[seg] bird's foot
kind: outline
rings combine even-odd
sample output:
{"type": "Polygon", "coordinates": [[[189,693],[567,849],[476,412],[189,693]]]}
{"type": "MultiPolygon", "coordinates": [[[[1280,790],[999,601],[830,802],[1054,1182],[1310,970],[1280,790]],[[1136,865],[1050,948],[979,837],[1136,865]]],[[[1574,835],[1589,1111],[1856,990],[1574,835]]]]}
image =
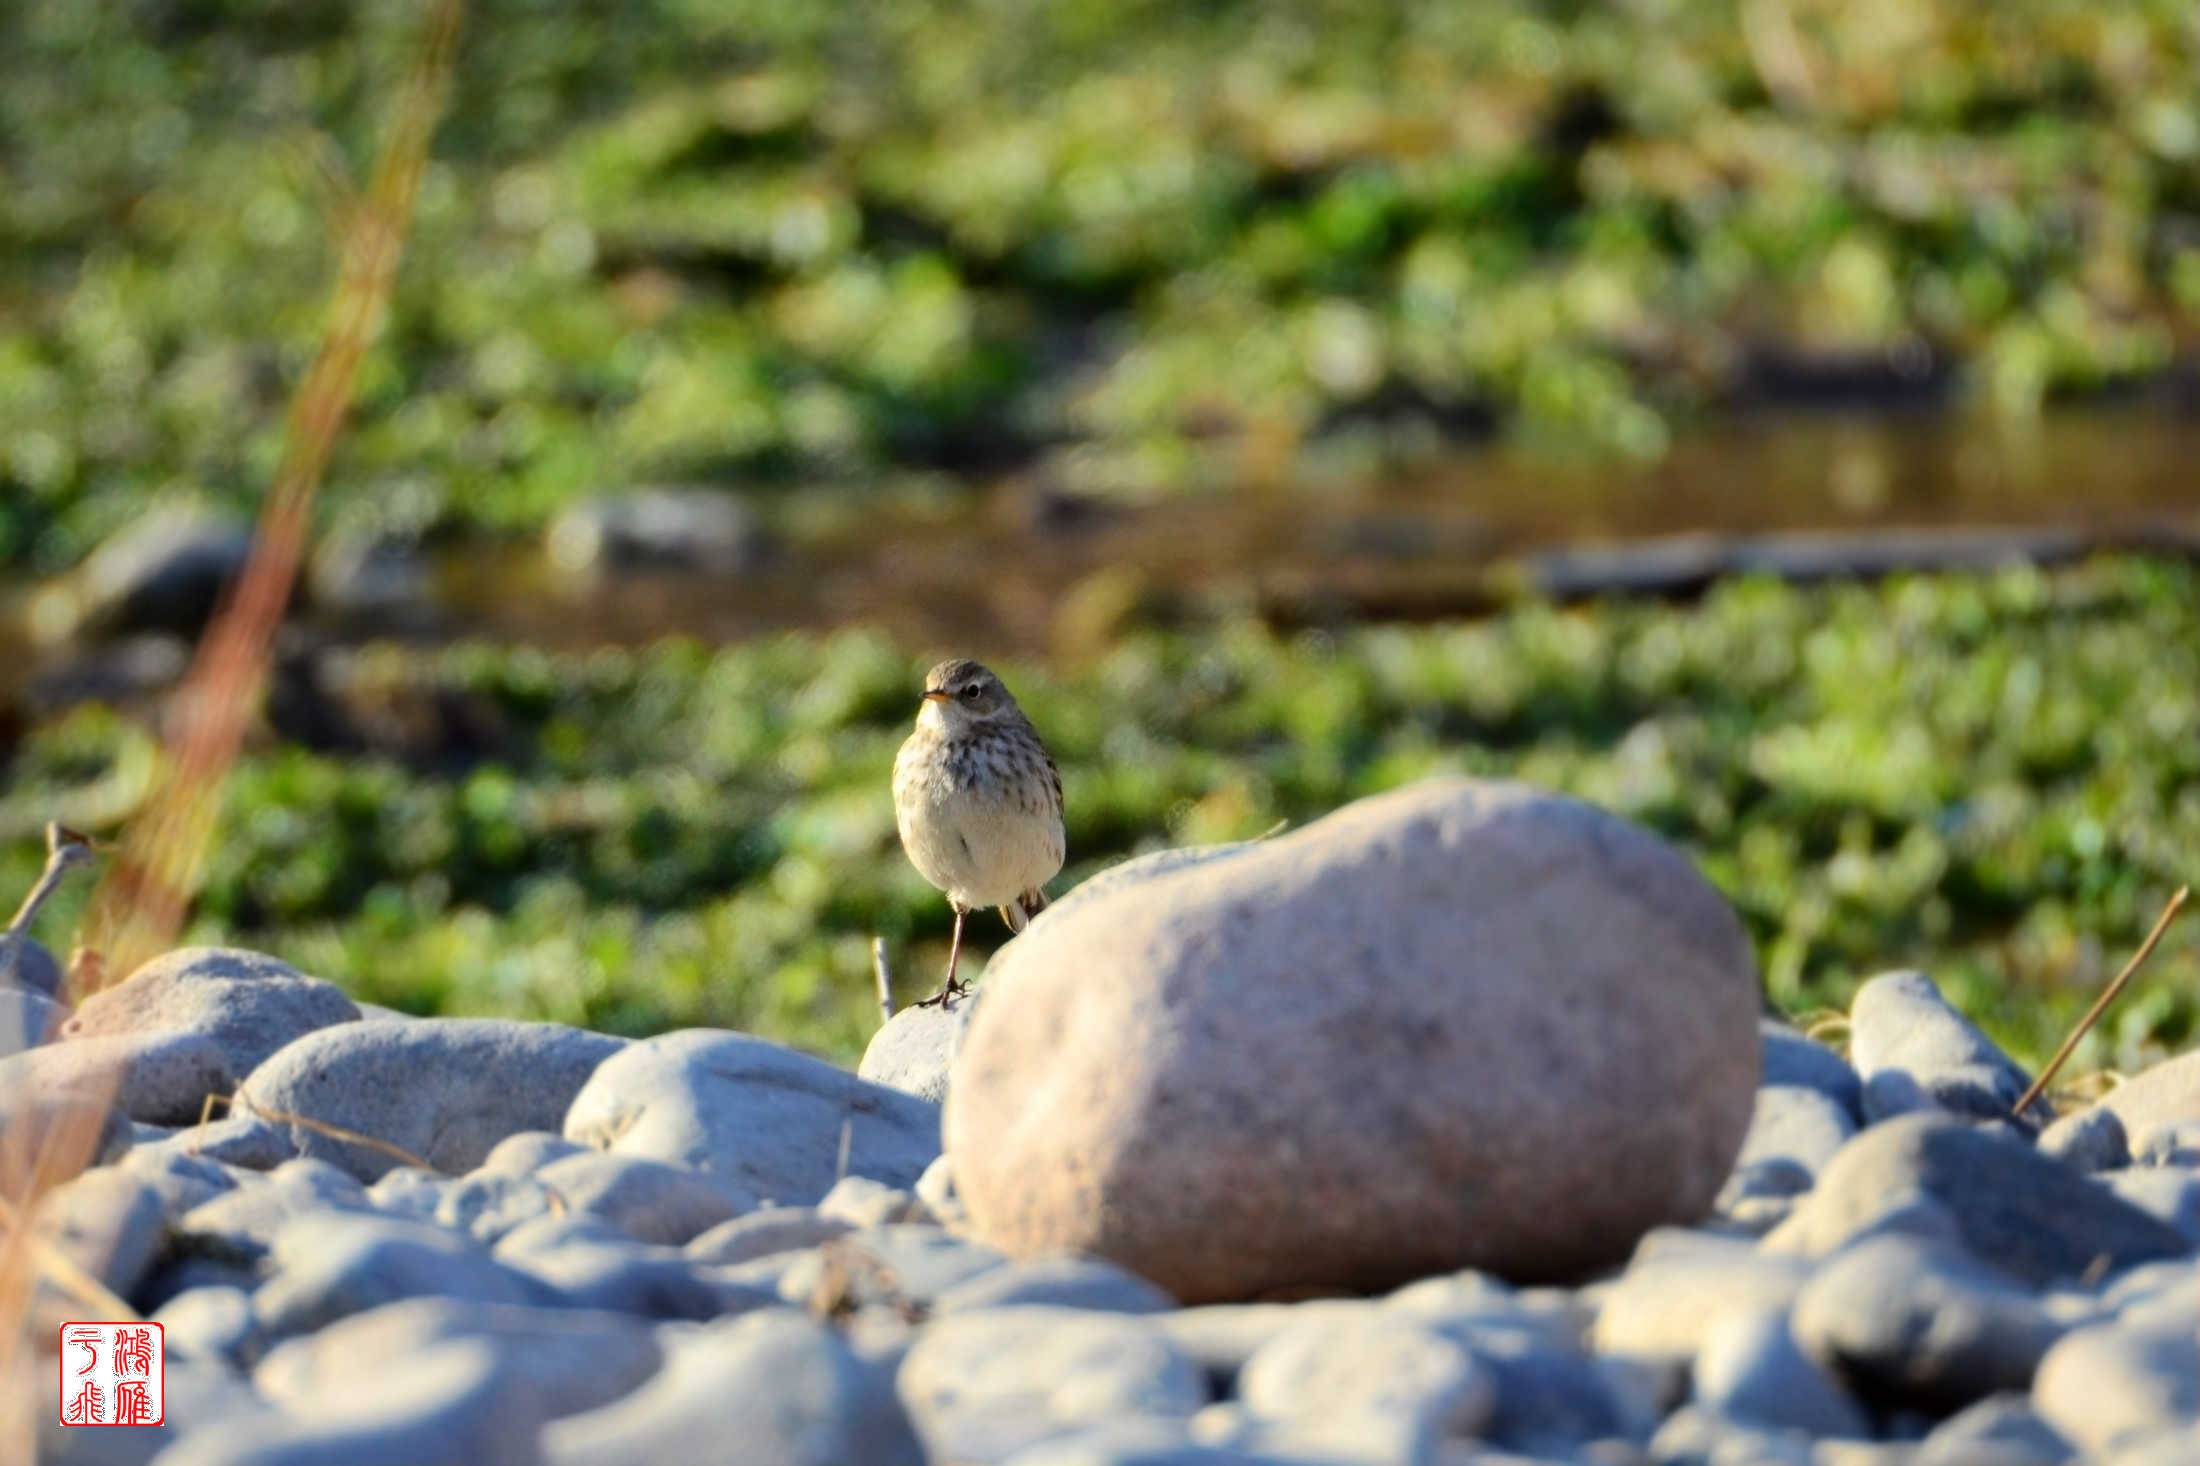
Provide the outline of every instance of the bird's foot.
{"type": "Polygon", "coordinates": [[[950,1000],[962,997],[969,992],[968,986],[958,980],[950,978],[940,991],[928,998],[915,1002],[911,1007],[920,1008],[939,1006],[944,1007],[950,1000]]]}

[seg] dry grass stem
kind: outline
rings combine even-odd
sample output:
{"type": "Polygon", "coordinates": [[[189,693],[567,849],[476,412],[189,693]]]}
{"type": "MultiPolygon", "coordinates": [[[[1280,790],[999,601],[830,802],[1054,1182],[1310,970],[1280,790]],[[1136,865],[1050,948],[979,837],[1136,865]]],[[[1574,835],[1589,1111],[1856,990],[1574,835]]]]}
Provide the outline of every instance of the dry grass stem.
{"type": "MultiPolygon", "coordinates": [[[[226,1103],[234,1110],[242,1109],[275,1123],[292,1125],[330,1138],[364,1146],[388,1155],[407,1165],[439,1175],[446,1174],[439,1168],[404,1148],[384,1139],[293,1113],[261,1105],[243,1091],[232,1095],[210,1094],[203,1105],[200,1123],[201,1133],[215,1102],[226,1103]]],[[[196,1155],[199,1145],[199,1136],[195,1136],[190,1152],[196,1155]]]]}
{"type": "Polygon", "coordinates": [[[2012,1115],[2021,1115],[2039,1097],[2085,1035],[2095,1024],[2154,950],[2190,896],[2190,886],[2180,886],[2170,897],[2152,929],[2139,948],[2071,1030],[2050,1060],[2013,1107],[2012,1115]]]}
{"type": "MultiPolygon", "coordinates": [[[[118,856],[94,893],[70,963],[66,995],[77,1001],[171,944],[199,883],[220,805],[223,784],[261,699],[272,648],[305,550],[311,505],[350,406],[361,366],[386,317],[398,262],[454,63],[464,0],[430,0],[421,38],[369,186],[348,204],[327,330],[290,404],[282,459],[261,511],[251,555],[210,625],[170,709],[172,731],[153,776],[154,786],[125,833],[118,856]]],[[[38,1374],[27,1355],[39,1346],[29,1327],[39,1277],[59,1278],[53,1253],[23,1224],[52,1186],[81,1172],[91,1159],[112,1103],[113,1090],[55,1096],[57,1122],[10,1125],[0,1140],[0,1193],[10,1200],[0,1244],[0,1460],[31,1460],[33,1414],[20,1386],[38,1374]]],[[[340,1136],[392,1150],[372,1137],[340,1136]]]]}
{"type": "Polygon", "coordinates": [[[895,1010],[892,988],[892,976],[885,939],[881,936],[874,936],[872,943],[872,961],[874,978],[882,1022],[889,1021],[893,1018],[895,1010]]]}

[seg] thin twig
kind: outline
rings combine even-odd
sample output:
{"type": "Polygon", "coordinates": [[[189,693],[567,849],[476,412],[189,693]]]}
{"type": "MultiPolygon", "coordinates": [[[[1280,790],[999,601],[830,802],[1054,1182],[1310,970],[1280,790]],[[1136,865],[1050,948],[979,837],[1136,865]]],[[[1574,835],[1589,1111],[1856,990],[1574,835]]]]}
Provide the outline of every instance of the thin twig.
{"type": "MultiPolygon", "coordinates": [[[[375,1136],[260,1104],[242,1090],[233,1095],[209,1094],[202,1106],[201,1124],[215,1101],[227,1103],[233,1111],[241,1108],[273,1123],[293,1125],[328,1137],[380,1151],[416,1168],[440,1175],[447,1174],[440,1168],[400,1146],[375,1136]]],[[[200,1138],[195,1135],[189,1151],[193,1154],[197,1153],[200,1138]]]]}
{"type": "Polygon", "coordinates": [[[45,867],[0,936],[0,986],[13,982],[31,926],[42,907],[50,900],[73,868],[93,862],[97,848],[94,841],[54,820],[45,825],[47,852],[45,867]]]}
{"type": "Polygon", "coordinates": [[[2083,1037],[2099,1019],[2155,948],[2190,895],[2190,886],[2181,886],[2170,897],[2153,928],[2139,948],[2081,1018],[2038,1076],[2015,1104],[2011,1115],[2020,1116],[2042,1093],[2083,1037]]]}
{"type": "Polygon", "coordinates": [[[878,1001],[883,1021],[891,1021],[895,1011],[892,989],[892,977],[886,942],[883,936],[874,936],[872,946],[872,962],[878,1001]]]}

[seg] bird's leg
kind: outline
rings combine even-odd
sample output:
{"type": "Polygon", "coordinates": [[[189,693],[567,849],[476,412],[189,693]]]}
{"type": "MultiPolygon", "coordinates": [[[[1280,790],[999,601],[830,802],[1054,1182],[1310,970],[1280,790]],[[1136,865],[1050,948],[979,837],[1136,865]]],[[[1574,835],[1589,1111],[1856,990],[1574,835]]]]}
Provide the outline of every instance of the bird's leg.
{"type": "Polygon", "coordinates": [[[921,1007],[943,1005],[949,1000],[961,996],[968,989],[957,981],[956,977],[965,919],[968,913],[957,905],[954,909],[954,925],[946,980],[941,990],[929,998],[918,1002],[913,1006],[921,1007]]]}

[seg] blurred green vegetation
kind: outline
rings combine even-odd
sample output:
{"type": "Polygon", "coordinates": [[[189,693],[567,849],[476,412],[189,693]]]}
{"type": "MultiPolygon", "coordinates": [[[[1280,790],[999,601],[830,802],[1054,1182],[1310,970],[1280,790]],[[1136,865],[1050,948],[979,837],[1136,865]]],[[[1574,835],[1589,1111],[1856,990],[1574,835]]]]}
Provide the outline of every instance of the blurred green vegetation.
{"type": "MultiPolygon", "coordinates": [[[[1794,1013],[1840,1003],[1860,976],[1914,962],[2020,1053],[2038,1059],[2142,936],[2173,886],[2200,873],[2200,570],[2111,558],[2063,572],[1913,578],[1807,591],[1759,581],[1725,584],[1697,605],[1526,606],[1478,623],[1285,634],[1248,624],[1136,635],[1081,671],[1003,668],[1059,758],[1066,788],[1071,862],[1055,893],[1128,851],[1246,837],[1441,769],[1516,776],[1593,800],[1680,841],[1743,913],[1776,1001],[1794,1013]]],[[[373,999],[415,1010],[525,1014],[638,1033],[694,1022],[738,1026],[848,1057],[875,1026],[867,945],[874,932],[891,942],[905,999],[936,987],[950,917],[896,845],[887,770],[913,713],[918,662],[873,634],[848,632],[712,650],[689,642],[571,657],[466,646],[418,657],[387,647],[360,652],[347,677],[362,721],[424,689],[477,705],[471,725],[502,727],[497,755],[439,769],[271,743],[248,755],[231,784],[224,833],[192,937],[264,945],[373,999]]],[[[90,704],[32,732],[11,769],[7,810],[22,834],[0,855],[0,891],[27,885],[39,859],[29,826],[126,758],[139,731],[90,704]]],[[[2080,1057],[2079,1066],[2122,1065],[2190,1038],[2200,1006],[2200,937],[2178,928],[2080,1057]]],[[[983,914],[972,929],[980,952],[1006,936],[983,914]]],[[[49,940],[69,931],[74,904],[50,917],[49,940]]]]}
{"type": "MultiPolygon", "coordinates": [[[[1096,493],[1152,495],[1287,472],[1308,439],[1361,432],[1399,456],[1496,425],[1533,438],[1655,456],[1678,417],[1746,390],[1759,350],[1919,369],[1960,361],[1964,389],[2011,411],[2163,369],[2188,348],[2200,295],[2200,50],[2188,0],[1508,0],[1170,4],[1149,0],[890,0],[855,6],[688,0],[478,0],[395,305],[323,509],[421,534],[525,531],[573,495],[642,478],[697,478],[884,495],[933,473],[1035,465],[1096,493]]],[[[51,571],[172,487],[253,503],[277,454],[281,409],[313,342],[344,201],[414,37],[417,6],[286,0],[19,0],[0,8],[0,567],[51,571]]]]}

